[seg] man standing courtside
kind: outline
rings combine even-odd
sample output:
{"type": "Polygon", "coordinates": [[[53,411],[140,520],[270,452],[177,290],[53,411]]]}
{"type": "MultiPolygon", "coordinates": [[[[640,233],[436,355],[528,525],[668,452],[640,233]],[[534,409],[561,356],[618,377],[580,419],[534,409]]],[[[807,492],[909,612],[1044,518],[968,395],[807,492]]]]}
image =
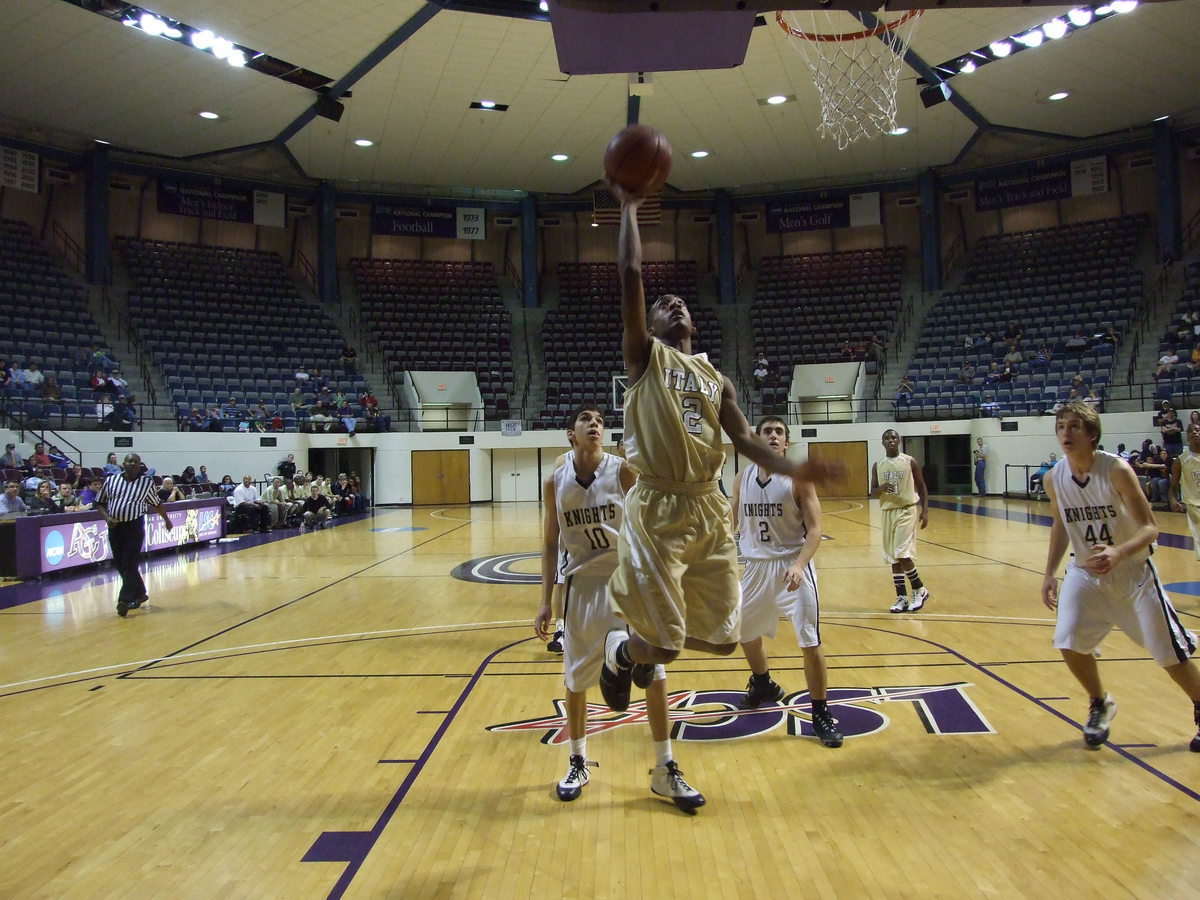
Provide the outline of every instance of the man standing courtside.
{"type": "Polygon", "coordinates": [[[125,617],[129,609],[136,609],[149,599],[139,569],[139,561],[145,534],[144,517],[150,508],[160,515],[167,530],[171,530],[172,526],[164,506],[160,503],[153,477],[143,473],[142,460],[138,454],[130,453],[124,457],[121,473],[107,476],[96,503],[96,509],[103,514],[108,525],[109,540],[114,563],[121,577],[121,584],[116,607],[118,616],[125,617]]]}

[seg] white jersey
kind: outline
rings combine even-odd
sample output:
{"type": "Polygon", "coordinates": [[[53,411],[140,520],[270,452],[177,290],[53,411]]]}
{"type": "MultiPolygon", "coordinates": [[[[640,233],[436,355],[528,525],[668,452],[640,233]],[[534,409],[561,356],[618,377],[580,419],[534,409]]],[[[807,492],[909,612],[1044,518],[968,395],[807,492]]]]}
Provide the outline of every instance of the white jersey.
{"type": "MultiPolygon", "coordinates": [[[[1052,484],[1061,519],[1068,535],[1074,557],[1081,563],[1090,556],[1092,547],[1097,544],[1119,545],[1132,537],[1138,526],[1132,515],[1125,508],[1111,481],[1112,472],[1121,461],[1114,454],[1096,450],[1091,471],[1082,479],[1077,479],[1072,470],[1069,459],[1063,458],[1044,477],[1052,484]]],[[[1140,564],[1149,558],[1152,549],[1148,546],[1125,562],[1140,564]]]]}
{"type": "Polygon", "coordinates": [[[590,575],[609,575],[615,570],[617,562],[617,543],[624,512],[624,494],[620,479],[622,458],[605,453],[591,481],[585,485],[577,477],[573,452],[564,464],[553,473],[560,536],[560,575],[568,576],[584,572],[590,575]]]}
{"type": "Polygon", "coordinates": [[[794,556],[804,544],[807,531],[800,508],[793,495],[793,483],[791,478],[762,471],[757,464],[751,464],[742,472],[739,488],[739,507],[737,511],[740,554],[747,559],[769,559],[794,556]]]}

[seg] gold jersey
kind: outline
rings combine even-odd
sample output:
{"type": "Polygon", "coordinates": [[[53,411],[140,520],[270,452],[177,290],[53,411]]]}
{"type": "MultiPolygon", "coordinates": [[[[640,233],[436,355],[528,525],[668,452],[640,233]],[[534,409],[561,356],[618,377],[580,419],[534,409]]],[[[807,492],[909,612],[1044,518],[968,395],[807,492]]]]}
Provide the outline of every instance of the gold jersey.
{"type": "Polygon", "coordinates": [[[885,457],[876,463],[876,472],[878,485],[892,483],[896,485],[896,493],[881,493],[880,504],[882,509],[908,507],[917,503],[919,499],[915,487],[912,471],[913,457],[899,452],[895,458],[885,457]]]}
{"type": "Polygon", "coordinates": [[[1186,505],[1200,506],[1200,456],[1186,449],[1178,457],[1180,464],[1180,477],[1179,481],[1182,500],[1186,505]]]}
{"type": "Polygon", "coordinates": [[[682,483],[710,482],[718,478],[725,460],[719,417],[723,380],[705,354],[687,355],[654,338],[646,369],[639,380],[625,392],[624,436],[627,460],[640,473],[653,478],[682,483]]]}

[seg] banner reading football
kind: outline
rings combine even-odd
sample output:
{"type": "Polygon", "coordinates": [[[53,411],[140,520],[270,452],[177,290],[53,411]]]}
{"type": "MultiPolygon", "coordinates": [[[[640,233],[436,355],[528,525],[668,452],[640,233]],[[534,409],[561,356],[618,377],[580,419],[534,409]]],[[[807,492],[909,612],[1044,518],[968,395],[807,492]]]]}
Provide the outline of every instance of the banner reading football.
{"type": "Polygon", "coordinates": [[[425,206],[414,203],[397,203],[389,204],[375,203],[372,212],[372,233],[379,235],[404,235],[483,240],[486,236],[485,213],[484,208],[447,206],[425,206]]]}
{"type": "Polygon", "coordinates": [[[260,191],[248,188],[227,187],[204,182],[161,177],[158,182],[157,207],[159,212],[188,216],[276,227],[286,227],[286,195],[281,192],[260,191]]]}
{"type": "Polygon", "coordinates": [[[820,192],[783,201],[773,201],[766,205],[766,231],[772,233],[835,229],[840,228],[877,225],[881,224],[879,192],[848,194],[829,192],[820,192]]]}
{"type": "Polygon", "coordinates": [[[998,177],[977,180],[975,184],[975,209],[980,212],[1107,192],[1109,188],[1108,179],[1108,161],[1105,155],[1038,169],[1027,168],[998,177]]]}

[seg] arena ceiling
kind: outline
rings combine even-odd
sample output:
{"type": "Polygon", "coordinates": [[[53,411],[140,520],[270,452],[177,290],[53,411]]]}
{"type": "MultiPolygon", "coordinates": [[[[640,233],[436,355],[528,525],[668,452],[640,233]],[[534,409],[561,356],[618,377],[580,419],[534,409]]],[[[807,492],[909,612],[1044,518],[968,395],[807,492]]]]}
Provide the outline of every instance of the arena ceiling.
{"type": "MultiPolygon", "coordinates": [[[[82,8],[109,0],[5,0],[0,38],[0,134],[50,146],[83,151],[97,138],[112,144],[114,158],[167,163],[273,180],[329,180],[346,190],[575,193],[596,181],[606,141],[627,122],[628,75],[563,75],[549,22],[524,0],[429,3],[417,0],[146,0],[145,8],[215,33],[338,82],[357,75],[340,121],[312,115],[318,95],[308,88],[224,62],[178,42],[154,37],[82,8]],[[539,19],[462,10],[491,7],[508,12],[525,5],[539,19]],[[470,108],[484,98],[508,105],[504,113],[470,108]],[[219,113],[216,121],[199,118],[201,110],[219,113]],[[390,36],[396,49],[378,52],[390,36]]],[[[640,99],[640,121],[663,129],[677,150],[671,185],[682,192],[726,188],[745,194],[807,185],[906,179],[929,167],[975,167],[1145,136],[1153,119],[1168,115],[1183,130],[1200,124],[1200,0],[1174,0],[1144,4],[1042,47],[980,68],[951,82],[965,105],[945,102],[927,108],[920,102],[916,71],[906,65],[901,74],[898,121],[909,133],[861,141],[843,151],[818,135],[819,101],[811,76],[770,12],[752,32],[744,64],[732,69],[656,73],[652,93],[640,99]],[[776,107],[761,102],[776,93],[796,99],[776,107]],[[1058,103],[1046,99],[1055,90],[1071,95],[1058,103]],[[688,155],[699,148],[710,152],[703,160],[688,155]]],[[[917,57],[933,65],[1071,10],[1071,6],[930,10],[922,19],[911,46],[917,57]]]]}

